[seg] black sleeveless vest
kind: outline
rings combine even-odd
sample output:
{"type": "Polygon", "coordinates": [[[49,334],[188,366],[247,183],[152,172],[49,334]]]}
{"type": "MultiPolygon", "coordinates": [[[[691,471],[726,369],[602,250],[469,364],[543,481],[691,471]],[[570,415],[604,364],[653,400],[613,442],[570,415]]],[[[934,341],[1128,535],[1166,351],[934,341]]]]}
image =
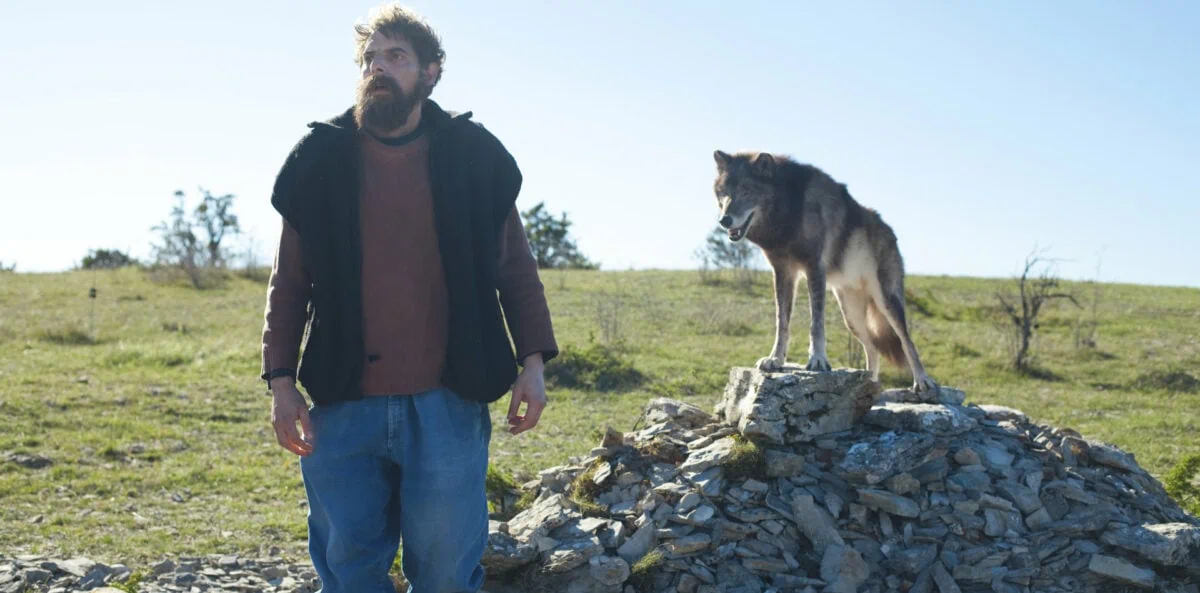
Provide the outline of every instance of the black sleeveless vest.
{"type": "MultiPolygon", "coordinates": [[[[468,399],[489,403],[505,395],[517,377],[517,365],[496,292],[497,262],[500,230],[519,193],[523,178],[513,158],[498,139],[471,118],[471,112],[455,115],[443,111],[434,101],[426,100],[422,108],[429,139],[429,162],[435,222],[448,295],[449,325],[443,385],[468,399]]],[[[296,229],[301,239],[303,260],[313,283],[305,338],[297,378],[316,404],[363,398],[361,379],[366,357],[363,344],[361,297],[361,250],[359,220],[359,160],[352,109],[332,119],[308,124],[311,129],[293,148],[276,178],[271,199],[272,206],[296,229]]]]}

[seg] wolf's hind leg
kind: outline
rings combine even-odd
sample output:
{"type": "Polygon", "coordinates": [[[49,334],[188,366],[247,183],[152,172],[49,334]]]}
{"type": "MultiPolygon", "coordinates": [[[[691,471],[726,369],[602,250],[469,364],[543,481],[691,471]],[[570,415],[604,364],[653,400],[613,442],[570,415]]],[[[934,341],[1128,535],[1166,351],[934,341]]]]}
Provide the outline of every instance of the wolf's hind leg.
{"type": "Polygon", "coordinates": [[[881,274],[880,283],[882,312],[896,334],[900,339],[904,354],[909,364],[913,377],[913,391],[919,393],[930,391],[936,391],[938,386],[927,374],[922,364],[915,346],[908,332],[902,283],[898,279],[891,282],[881,274]]]}
{"type": "Polygon", "coordinates": [[[867,304],[869,297],[866,292],[860,289],[834,287],[835,297],[838,301],[847,329],[863,346],[867,367],[873,381],[878,381],[879,367],[879,354],[872,341],[867,328],[867,304]]]}

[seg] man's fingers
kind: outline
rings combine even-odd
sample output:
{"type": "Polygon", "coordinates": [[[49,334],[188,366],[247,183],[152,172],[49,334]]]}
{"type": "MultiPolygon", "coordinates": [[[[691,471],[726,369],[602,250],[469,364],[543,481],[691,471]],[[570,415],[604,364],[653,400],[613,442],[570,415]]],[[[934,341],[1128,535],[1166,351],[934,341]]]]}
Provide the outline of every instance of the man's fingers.
{"type": "Polygon", "coordinates": [[[307,408],[301,406],[298,413],[301,426],[303,433],[303,440],[311,446],[314,439],[314,434],[309,414],[307,408]]]}
{"type": "Polygon", "coordinates": [[[513,419],[518,417],[521,402],[524,398],[524,390],[518,385],[514,388],[508,412],[508,418],[511,424],[513,419]]]}
{"type": "Polygon", "coordinates": [[[297,433],[294,420],[280,422],[276,426],[277,436],[282,446],[288,450],[298,455],[305,455],[311,452],[311,447],[300,439],[297,433]]]}
{"type": "Polygon", "coordinates": [[[537,399],[532,399],[527,402],[526,414],[515,427],[511,431],[514,435],[531,429],[537,425],[541,414],[545,406],[545,401],[537,399]]]}

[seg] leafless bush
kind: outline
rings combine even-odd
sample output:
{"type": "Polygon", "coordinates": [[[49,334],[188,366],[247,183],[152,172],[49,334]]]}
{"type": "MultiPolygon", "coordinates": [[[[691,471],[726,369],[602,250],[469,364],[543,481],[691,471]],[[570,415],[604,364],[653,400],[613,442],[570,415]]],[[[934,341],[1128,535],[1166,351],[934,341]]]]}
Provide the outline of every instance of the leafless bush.
{"type": "Polygon", "coordinates": [[[1039,317],[1045,305],[1054,300],[1066,300],[1078,306],[1078,301],[1072,293],[1062,288],[1061,281],[1054,273],[1053,261],[1042,257],[1036,248],[1026,259],[1022,273],[1015,281],[1017,294],[1001,291],[996,294],[1010,329],[1006,333],[1009,339],[1011,363],[1018,371],[1032,371],[1031,356],[1031,343],[1039,326],[1039,317]]]}
{"type": "Polygon", "coordinates": [[[592,296],[592,306],[594,317],[599,328],[601,341],[605,344],[614,344],[621,340],[624,323],[624,314],[625,296],[619,292],[612,293],[608,292],[602,292],[592,296]]]}

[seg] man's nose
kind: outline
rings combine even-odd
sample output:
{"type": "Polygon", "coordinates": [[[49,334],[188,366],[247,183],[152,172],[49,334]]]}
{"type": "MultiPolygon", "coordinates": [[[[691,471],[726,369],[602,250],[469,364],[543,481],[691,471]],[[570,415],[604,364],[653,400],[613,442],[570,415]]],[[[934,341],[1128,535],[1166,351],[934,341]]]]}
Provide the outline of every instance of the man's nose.
{"type": "Polygon", "coordinates": [[[733,218],[729,215],[724,215],[719,221],[720,226],[727,229],[731,227],[733,223],[733,218]]]}

